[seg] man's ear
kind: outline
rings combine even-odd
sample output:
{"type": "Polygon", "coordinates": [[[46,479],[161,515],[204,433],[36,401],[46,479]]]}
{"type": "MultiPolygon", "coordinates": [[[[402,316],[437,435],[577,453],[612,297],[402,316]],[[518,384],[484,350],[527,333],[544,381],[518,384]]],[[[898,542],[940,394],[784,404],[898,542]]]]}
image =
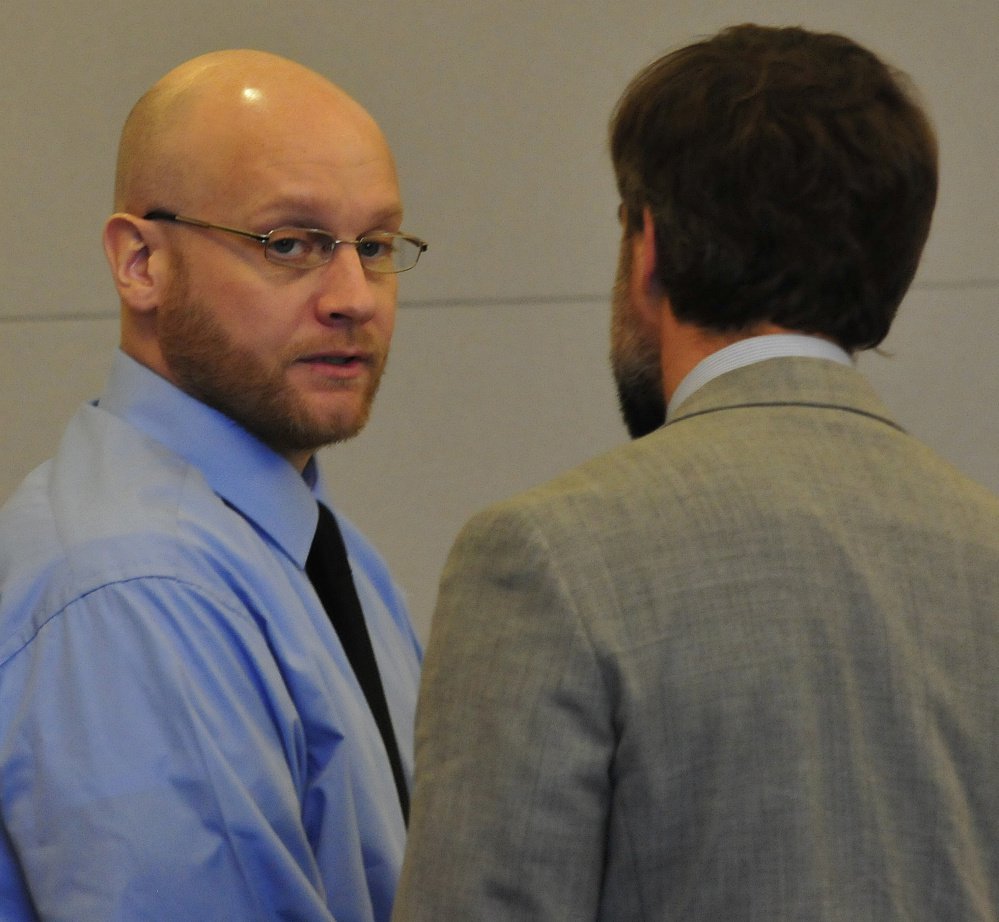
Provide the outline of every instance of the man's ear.
{"type": "Polygon", "coordinates": [[[631,236],[631,272],[631,295],[633,303],[651,318],[657,317],[668,300],[658,279],[655,227],[651,211],[646,205],[643,209],[643,221],[641,229],[631,236]]]}
{"type": "Polygon", "coordinates": [[[115,213],[106,221],[103,236],[103,245],[116,287],[123,303],[134,310],[142,312],[154,310],[160,303],[165,279],[163,261],[165,256],[157,230],[150,227],[150,223],[126,213],[115,213]]]}
{"type": "Polygon", "coordinates": [[[662,291],[658,281],[656,270],[657,262],[655,227],[651,211],[646,205],[643,209],[643,224],[641,234],[642,259],[641,263],[642,281],[644,287],[653,294],[661,295],[662,291]]]}

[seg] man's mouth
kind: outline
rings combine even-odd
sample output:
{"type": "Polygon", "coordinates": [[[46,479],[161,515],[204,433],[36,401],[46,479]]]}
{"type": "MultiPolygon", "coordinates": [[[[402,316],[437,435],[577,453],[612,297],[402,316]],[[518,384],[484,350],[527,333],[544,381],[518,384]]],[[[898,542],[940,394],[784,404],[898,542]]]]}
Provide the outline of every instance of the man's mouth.
{"type": "Polygon", "coordinates": [[[361,354],[316,354],[303,356],[299,361],[309,364],[326,364],[336,366],[345,366],[357,363],[362,363],[367,359],[361,354]]]}
{"type": "Polygon", "coordinates": [[[364,372],[371,364],[370,356],[364,353],[335,354],[325,353],[319,353],[302,356],[297,363],[311,368],[316,372],[321,374],[325,369],[325,375],[333,377],[354,377],[364,372]]]}

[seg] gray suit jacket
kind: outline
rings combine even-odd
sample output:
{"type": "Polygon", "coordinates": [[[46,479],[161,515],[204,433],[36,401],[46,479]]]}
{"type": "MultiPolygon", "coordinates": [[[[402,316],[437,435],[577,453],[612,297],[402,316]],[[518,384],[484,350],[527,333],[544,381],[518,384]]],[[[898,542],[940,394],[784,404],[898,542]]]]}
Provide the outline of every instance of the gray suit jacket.
{"type": "Polygon", "coordinates": [[[774,359],[726,374],[693,395],[666,427],[475,517],[458,538],[444,574],[425,667],[417,733],[417,766],[410,842],[395,919],[443,922],[481,920],[996,920],[999,916],[999,502],[894,424],[863,378],[852,369],[816,359],[774,359]]]}

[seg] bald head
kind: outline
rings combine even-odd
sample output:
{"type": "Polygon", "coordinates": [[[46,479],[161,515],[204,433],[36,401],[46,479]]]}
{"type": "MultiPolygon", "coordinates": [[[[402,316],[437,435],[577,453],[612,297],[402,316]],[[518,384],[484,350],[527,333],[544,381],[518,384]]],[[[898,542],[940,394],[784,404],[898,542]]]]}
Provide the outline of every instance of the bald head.
{"type": "MultiPolygon", "coordinates": [[[[384,367],[394,324],[397,289],[396,275],[373,270],[359,248],[333,246],[321,266],[302,268],[271,260],[261,242],[271,233],[290,228],[324,230],[338,243],[400,232],[403,210],[393,158],[377,125],[361,106],[319,74],[276,55],[254,51],[221,51],[193,59],[165,75],[135,104],[122,133],[116,188],[116,211],[105,224],[104,246],[122,305],[122,350],[203,403],[226,414],[301,469],[316,447],[354,435],[363,425],[384,367]],[[167,212],[184,220],[166,220],[152,211],[167,212]]],[[[278,236],[280,245],[297,238],[278,236]]]]}
{"type": "Polygon", "coordinates": [[[210,53],[185,62],[161,78],[135,105],[124,125],[120,143],[115,186],[115,210],[139,214],[160,206],[181,210],[201,204],[228,175],[241,153],[259,144],[278,143],[285,147],[317,117],[334,122],[346,141],[359,134],[384,146],[380,131],[366,111],[342,90],[309,68],[274,54],[250,50],[229,50],[210,53]]]}

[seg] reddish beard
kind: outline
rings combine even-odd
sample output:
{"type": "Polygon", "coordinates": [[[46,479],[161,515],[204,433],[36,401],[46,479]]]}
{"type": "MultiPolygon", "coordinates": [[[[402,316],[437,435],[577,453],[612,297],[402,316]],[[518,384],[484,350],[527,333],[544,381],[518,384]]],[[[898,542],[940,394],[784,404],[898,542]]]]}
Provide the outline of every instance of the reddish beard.
{"type": "Polygon", "coordinates": [[[179,387],[200,401],[220,411],[283,456],[299,452],[310,452],[328,444],[343,441],[356,435],[366,423],[387,360],[386,349],[377,347],[368,335],[362,338],[356,329],[343,336],[343,342],[372,356],[371,373],[360,381],[328,382],[329,390],[362,390],[357,405],[320,413],[311,408],[287,379],[287,372],[297,357],[309,351],[300,349],[293,356],[275,355],[269,361],[233,341],[209,305],[191,296],[186,272],[180,271],[159,313],[158,334],[162,354],[179,387]]]}

